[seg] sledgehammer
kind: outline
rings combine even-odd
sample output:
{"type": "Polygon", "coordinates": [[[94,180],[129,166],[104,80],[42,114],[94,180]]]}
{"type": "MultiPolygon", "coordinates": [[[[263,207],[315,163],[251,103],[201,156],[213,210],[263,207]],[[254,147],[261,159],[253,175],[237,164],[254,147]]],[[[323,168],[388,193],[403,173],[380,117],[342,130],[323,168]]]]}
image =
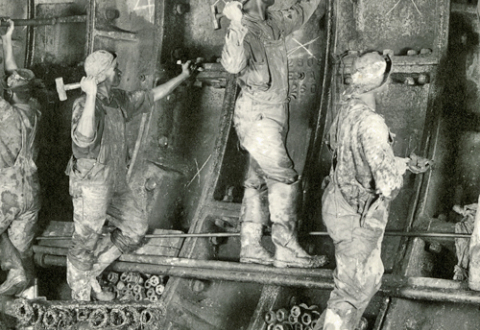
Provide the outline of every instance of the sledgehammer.
{"type": "Polygon", "coordinates": [[[74,89],[80,88],[80,82],[78,83],[73,83],[65,85],[62,77],[55,79],[56,87],[56,88],[60,101],[64,101],[68,99],[67,98],[66,91],[74,89]]]}

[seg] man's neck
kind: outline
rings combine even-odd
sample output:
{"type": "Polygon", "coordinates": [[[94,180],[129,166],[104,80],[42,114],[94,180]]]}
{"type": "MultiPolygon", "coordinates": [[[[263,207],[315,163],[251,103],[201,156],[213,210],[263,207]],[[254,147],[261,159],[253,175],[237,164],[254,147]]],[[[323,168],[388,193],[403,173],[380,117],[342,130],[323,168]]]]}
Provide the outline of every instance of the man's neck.
{"type": "Polygon", "coordinates": [[[361,94],[357,97],[361,100],[370,108],[374,111],[376,110],[376,107],[375,94],[371,92],[366,92],[368,93],[361,94]]]}
{"type": "Polygon", "coordinates": [[[247,2],[244,7],[243,10],[246,14],[252,17],[257,19],[264,20],[266,19],[267,6],[262,2],[258,2],[254,0],[250,0],[252,1],[247,2]]]}
{"type": "Polygon", "coordinates": [[[110,83],[104,82],[102,83],[100,83],[97,88],[97,95],[101,95],[100,96],[108,99],[110,96],[110,92],[112,88],[110,83]]]}

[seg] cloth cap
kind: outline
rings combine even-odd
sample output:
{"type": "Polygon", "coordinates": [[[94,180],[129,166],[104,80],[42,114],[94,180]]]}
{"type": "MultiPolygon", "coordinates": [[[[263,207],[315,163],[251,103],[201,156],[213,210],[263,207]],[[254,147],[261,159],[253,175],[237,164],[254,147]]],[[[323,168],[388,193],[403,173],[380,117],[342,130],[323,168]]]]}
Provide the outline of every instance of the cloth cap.
{"type": "Polygon", "coordinates": [[[18,91],[22,91],[29,90],[32,86],[32,84],[35,80],[35,75],[31,70],[27,69],[17,69],[6,79],[6,86],[3,87],[7,90],[18,91]]]}
{"type": "Polygon", "coordinates": [[[369,84],[370,80],[376,79],[384,74],[386,70],[387,66],[386,60],[382,55],[377,52],[369,52],[358,57],[354,59],[353,64],[353,73],[359,72],[361,75],[358,82],[362,85],[362,83],[369,84]]]}
{"type": "Polygon", "coordinates": [[[85,61],[84,66],[85,71],[87,76],[91,76],[96,77],[111,67],[114,67],[116,64],[116,57],[111,53],[107,51],[103,50],[98,50],[88,55],[85,61]]]}

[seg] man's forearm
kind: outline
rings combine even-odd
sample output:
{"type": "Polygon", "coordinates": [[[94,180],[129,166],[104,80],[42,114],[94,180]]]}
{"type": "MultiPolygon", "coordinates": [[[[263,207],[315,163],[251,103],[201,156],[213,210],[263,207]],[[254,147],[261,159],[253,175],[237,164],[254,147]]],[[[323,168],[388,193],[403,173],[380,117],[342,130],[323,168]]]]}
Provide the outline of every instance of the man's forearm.
{"type": "Polygon", "coordinates": [[[96,129],[95,124],[95,96],[87,94],[84,108],[83,112],[78,122],[76,131],[85,138],[90,139],[94,139],[96,129]]]}
{"type": "Polygon", "coordinates": [[[186,74],[182,72],[181,74],[163,84],[152,89],[154,100],[155,101],[159,100],[171,93],[174,90],[185,80],[189,77],[188,74],[186,74]]]}
{"type": "Polygon", "coordinates": [[[18,67],[15,61],[13,54],[13,48],[11,36],[4,36],[2,37],[3,45],[4,65],[5,71],[9,74],[16,70],[18,67]]]}
{"type": "Polygon", "coordinates": [[[242,69],[244,69],[247,63],[246,58],[244,46],[244,39],[248,31],[246,27],[242,26],[241,22],[232,21],[228,29],[227,33],[225,37],[225,43],[222,52],[221,63],[227,72],[235,74],[239,73],[242,69]]]}

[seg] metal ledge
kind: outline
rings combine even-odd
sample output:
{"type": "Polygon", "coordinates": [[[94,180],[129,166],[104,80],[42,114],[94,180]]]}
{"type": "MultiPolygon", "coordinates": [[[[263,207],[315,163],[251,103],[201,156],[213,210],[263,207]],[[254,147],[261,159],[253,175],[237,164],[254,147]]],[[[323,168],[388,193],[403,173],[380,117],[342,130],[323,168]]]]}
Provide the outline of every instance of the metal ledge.
{"type": "MultiPolygon", "coordinates": [[[[240,282],[249,282],[262,284],[313,289],[332,290],[334,285],[332,271],[328,269],[277,268],[251,264],[245,264],[230,262],[163,257],[159,256],[124,255],[120,260],[130,260],[139,262],[116,261],[109,269],[119,272],[134,271],[146,273],[185,278],[192,278],[206,280],[222,280],[240,282]]],[[[436,278],[408,278],[386,274],[383,278],[381,290],[382,295],[406,299],[453,303],[480,304],[480,292],[469,290],[465,283],[460,283],[456,281],[436,278]]],[[[39,251],[52,252],[51,248],[34,246],[36,263],[43,265],[66,267],[66,257],[62,255],[45,254],[39,251]]],[[[66,253],[66,249],[53,248],[66,253]]]]}

